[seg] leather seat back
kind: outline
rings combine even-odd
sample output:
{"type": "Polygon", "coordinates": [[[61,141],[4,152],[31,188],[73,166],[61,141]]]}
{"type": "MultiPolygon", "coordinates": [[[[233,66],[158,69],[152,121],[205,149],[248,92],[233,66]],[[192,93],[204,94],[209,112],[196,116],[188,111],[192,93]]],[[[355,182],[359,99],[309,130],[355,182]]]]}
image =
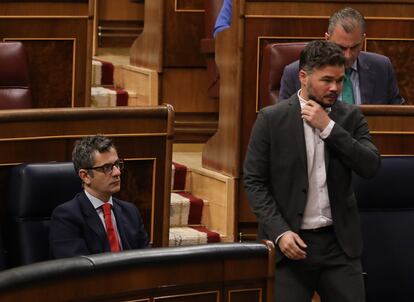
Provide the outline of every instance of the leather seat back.
{"type": "Polygon", "coordinates": [[[414,191],[412,187],[414,178],[414,156],[389,156],[383,157],[381,167],[377,175],[372,179],[365,179],[355,176],[353,183],[354,189],[360,210],[361,223],[364,245],[364,250],[362,260],[363,268],[366,274],[367,302],[397,301],[401,302],[411,301],[414,294],[413,280],[414,260],[412,256],[414,249],[414,243],[412,231],[414,226],[414,191]]]}
{"type": "Polygon", "coordinates": [[[29,69],[26,54],[22,42],[0,42],[0,109],[11,109],[32,108],[32,95],[30,85],[29,69]]]}
{"type": "Polygon", "coordinates": [[[259,90],[259,97],[261,108],[277,103],[279,99],[280,82],[285,66],[299,59],[300,53],[307,43],[305,42],[294,42],[290,43],[275,43],[266,45],[264,49],[260,71],[259,90]]]}
{"type": "Polygon", "coordinates": [[[75,194],[82,190],[81,180],[76,173],[71,162],[51,162],[49,163],[23,164],[15,167],[11,170],[7,204],[8,222],[6,232],[8,253],[9,253],[12,266],[29,264],[31,263],[50,259],[49,246],[49,234],[50,216],[56,206],[73,198],[75,194]]]}

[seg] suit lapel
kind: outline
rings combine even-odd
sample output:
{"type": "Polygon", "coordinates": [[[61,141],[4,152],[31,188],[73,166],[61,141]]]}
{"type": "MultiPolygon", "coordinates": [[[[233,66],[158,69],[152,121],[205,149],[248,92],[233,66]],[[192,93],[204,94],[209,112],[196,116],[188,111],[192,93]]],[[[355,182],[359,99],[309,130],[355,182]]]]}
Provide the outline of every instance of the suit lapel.
{"type": "Polygon", "coordinates": [[[307,166],[306,145],[305,141],[304,132],[303,121],[301,117],[301,111],[300,102],[296,94],[289,99],[290,108],[289,113],[290,116],[289,121],[291,121],[290,129],[292,129],[292,133],[295,138],[298,149],[300,153],[300,157],[303,167],[307,174],[307,166]]]}
{"type": "MultiPolygon", "coordinates": [[[[337,100],[331,108],[331,112],[329,113],[329,117],[336,123],[341,126],[342,126],[343,120],[344,111],[343,110],[344,106],[349,106],[337,100]]],[[[324,153],[325,158],[325,162],[326,170],[328,171],[329,164],[330,160],[330,156],[329,149],[325,143],[325,155],[324,153]]]]}
{"type": "Polygon", "coordinates": [[[102,251],[110,251],[109,243],[106,232],[101,220],[92,204],[89,200],[84,192],[81,192],[78,199],[81,209],[85,218],[86,224],[94,231],[97,236],[102,247],[102,251]]]}
{"type": "Polygon", "coordinates": [[[127,229],[127,223],[124,218],[125,215],[122,214],[122,209],[115,198],[113,198],[113,209],[117,224],[118,234],[119,232],[120,239],[122,243],[123,250],[127,250],[131,249],[125,230],[127,229]]]}
{"type": "Polygon", "coordinates": [[[375,87],[373,87],[374,83],[376,82],[374,76],[375,78],[375,75],[371,70],[369,65],[364,58],[364,53],[363,55],[362,51],[358,57],[358,67],[359,85],[361,97],[361,103],[363,104],[368,103],[368,101],[373,99],[374,98],[373,93],[375,91],[375,87]]]}

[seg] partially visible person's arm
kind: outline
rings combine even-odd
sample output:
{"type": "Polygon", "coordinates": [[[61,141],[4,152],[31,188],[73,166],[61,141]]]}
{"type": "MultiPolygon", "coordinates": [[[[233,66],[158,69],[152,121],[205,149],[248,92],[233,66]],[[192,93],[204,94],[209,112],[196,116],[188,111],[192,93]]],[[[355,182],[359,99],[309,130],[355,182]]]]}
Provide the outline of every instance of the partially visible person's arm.
{"type": "Polygon", "coordinates": [[[375,176],[380,166],[380,154],[377,148],[372,141],[371,135],[370,135],[367,121],[361,112],[359,107],[353,105],[352,118],[352,122],[354,125],[352,134],[349,132],[336,122],[329,136],[324,140],[328,147],[340,155],[342,162],[356,173],[362,177],[369,178],[375,176]]]}
{"type": "Polygon", "coordinates": [[[138,244],[138,248],[146,248],[150,247],[149,240],[149,238],[139,211],[135,205],[134,206],[138,220],[137,227],[137,231],[136,239],[138,244]]]}
{"type": "Polygon", "coordinates": [[[397,105],[402,105],[406,103],[405,99],[401,96],[396,78],[395,72],[391,63],[389,59],[387,57],[387,67],[389,82],[388,90],[388,94],[390,102],[390,104],[397,105]]]}
{"type": "Polygon", "coordinates": [[[290,230],[290,228],[278,208],[277,202],[272,195],[269,187],[271,182],[269,178],[270,152],[270,145],[269,120],[261,110],[257,118],[251,133],[250,141],[248,145],[246,156],[244,163],[244,185],[250,205],[259,222],[264,229],[267,238],[274,241],[283,233],[290,230]]]}
{"type": "Polygon", "coordinates": [[[298,76],[298,62],[293,62],[295,63],[290,64],[285,67],[281,78],[279,96],[279,101],[287,99],[291,96],[296,93],[300,87],[298,76]]]}

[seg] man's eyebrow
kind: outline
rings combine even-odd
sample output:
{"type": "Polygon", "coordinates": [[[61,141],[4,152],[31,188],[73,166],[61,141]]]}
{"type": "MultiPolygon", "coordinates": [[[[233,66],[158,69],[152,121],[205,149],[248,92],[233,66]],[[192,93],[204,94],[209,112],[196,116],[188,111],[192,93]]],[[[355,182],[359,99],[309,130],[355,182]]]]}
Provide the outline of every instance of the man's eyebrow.
{"type": "Polygon", "coordinates": [[[359,46],[363,43],[362,42],[358,42],[358,43],[352,45],[348,47],[347,47],[343,45],[335,43],[342,49],[346,49],[350,48],[351,49],[359,46]]]}
{"type": "Polygon", "coordinates": [[[322,80],[341,80],[345,77],[343,76],[338,77],[338,78],[334,76],[330,76],[326,75],[327,76],[323,76],[319,79],[322,80]]]}

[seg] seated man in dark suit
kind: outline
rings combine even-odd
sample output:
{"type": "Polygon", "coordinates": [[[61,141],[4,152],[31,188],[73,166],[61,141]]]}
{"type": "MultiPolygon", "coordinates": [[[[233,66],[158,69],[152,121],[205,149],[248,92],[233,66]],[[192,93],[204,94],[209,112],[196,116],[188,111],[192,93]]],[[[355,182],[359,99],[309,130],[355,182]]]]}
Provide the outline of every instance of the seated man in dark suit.
{"type": "Polygon", "coordinates": [[[52,213],[50,229],[50,245],[52,257],[61,258],[92,254],[111,251],[115,252],[123,250],[146,248],[150,244],[139,212],[134,204],[116,199],[112,195],[120,190],[120,179],[123,162],[118,156],[117,151],[111,140],[105,137],[98,135],[83,138],[76,143],[72,154],[72,158],[75,169],[83,183],[84,191],[77,194],[73,199],[58,206],[52,213]]]}
{"type": "MultiPolygon", "coordinates": [[[[349,7],[341,10],[333,14],[329,21],[328,32],[324,34],[326,39],[331,41],[340,46],[343,51],[346,58],[346,73],[343,86],[343,91],[339,99],[348,103],[358,104],[392,104],[397,105],[404,104],[405,100],[400,94],[395,75],[392,65],[388,57],[373,53],[360,51],[364,45],[365,33],[365,21],[363,16],[357,11],[349,7]]],[[[297,92],[300,87],[299,76],[299,61],[295,61],[285,67],[282,77],[279,96],[280,101],[286,99],[297,92]]]]}

